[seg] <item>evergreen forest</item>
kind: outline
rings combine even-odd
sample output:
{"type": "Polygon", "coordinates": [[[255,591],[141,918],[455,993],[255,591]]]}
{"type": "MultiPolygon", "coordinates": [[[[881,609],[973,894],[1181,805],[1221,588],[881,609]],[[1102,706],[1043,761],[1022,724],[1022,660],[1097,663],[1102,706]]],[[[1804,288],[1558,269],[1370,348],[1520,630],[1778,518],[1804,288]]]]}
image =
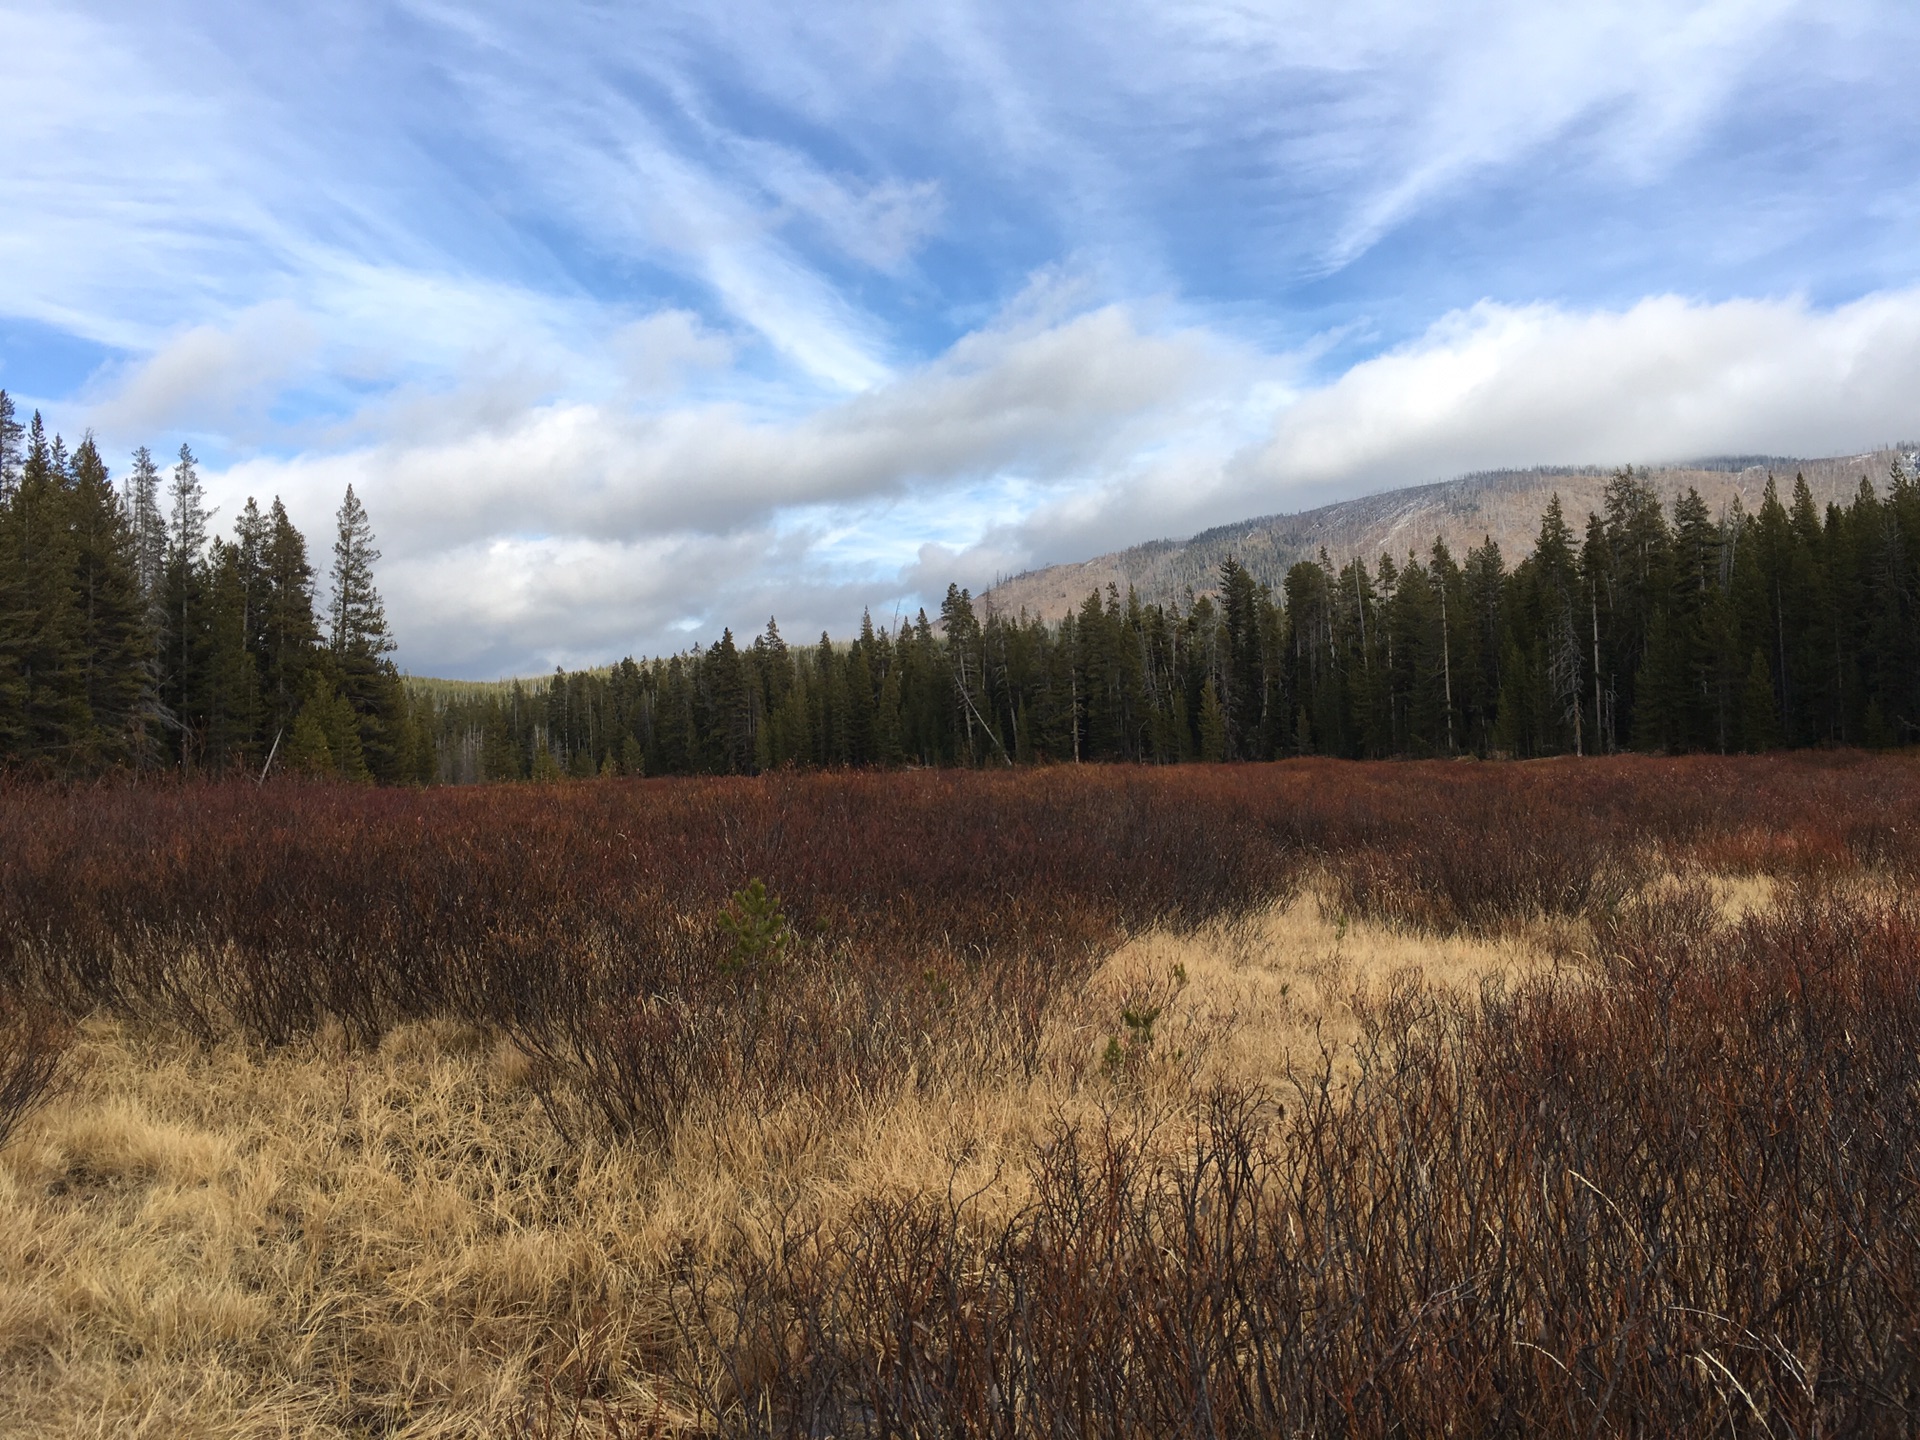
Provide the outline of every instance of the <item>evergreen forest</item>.
{"type": "Polygon", "coordinates": [[[258,772],[274,767],[391,783],[430,779],[434,760],[430,714],[409,694],[390,658],[393,645],[371,569],[378,557],[367,512],[349,487],[339,513],[326,614],[316,610],[316,577],[306,541],[277,498],[264,513],[250,498],[225,537],[215,534],[194,456],[184,444],[167,474],[142,447],[118,487],[90,435],[69,451],[61,437],[47,435],[38,413],[23,426],[8,395],[0,390],[0,762],[20,774],[65,777],[116,771],[258,772]]]}
{"type": "Polygon", "coordinates": [[[1004,614],[951,586],[937,616],[877,627],[868,615],[851,643],[789,644],[774,621],[746,645],[728,632],[706,649],[451,698],[435,710],[439,777],[450,780],[631,774],[751,773],[784,766],[953,765],[1466,755],[1526,757],[1627,751],[1750,751],[1828,745],[1894,746],[1920,739],[1920,484],[1897,463],[1880,491],[1864,476],[1851,504],[1819,510],[1803,478],[1784,499],[1771,481],[1756,513],[1713,513],[1694,490],[1665,507],[1646,476],[1624,468],[1608,484],[1603,509],[1577,530],[1553,498],[1531,553],[1511,568],[1490,540],[1457,557],[1437,540],[1427,554],[1337,564],[1325,555],[1293,565],[1278,594],[1228,559],[1213,591],[1165,608],[1109,588],[1057,623],[1004,614]]]}
{"type": "Polygon", "coordinates": [[[1057,622],[1007,614],[951,586],[938,613],[878,626],[866,615],[851,643],[789,644],[774,621],[744,645],[731,634],[682,654],[492,687],[442,688],[402,679],[372,569],[379,556],[366,510],[349,487],[340,510],[324,611],[306,541],[277,498],[264,512],[250,498],[225,536],[217,535],[190,449],[165,472],[142,447],[117,486],[90,435],[71,451],[0,392],[0,761],[18,773],[69,777],[117,770],[328,774],[386,784],[762,771],[790,767],[1265,760],[1303,754],[1356,758],[1762,750],[1826,745],[1895,746],[1920,740],[1920,482],[1896,462],[1881,489],[1864,476],[1851,503],[1818,509],[1804,480],[1716,516],[1693,490],[1664,507],[1647,476],[1623,468],[1579,531],[1552,499],[1531,552],[1511,568],[1490,540],[1457,557],[1437,540],[1425,555],[1295,563],[1277,592],[1228,559],[1213,590],[1164,607],[1109,587],[1057,622]]]}

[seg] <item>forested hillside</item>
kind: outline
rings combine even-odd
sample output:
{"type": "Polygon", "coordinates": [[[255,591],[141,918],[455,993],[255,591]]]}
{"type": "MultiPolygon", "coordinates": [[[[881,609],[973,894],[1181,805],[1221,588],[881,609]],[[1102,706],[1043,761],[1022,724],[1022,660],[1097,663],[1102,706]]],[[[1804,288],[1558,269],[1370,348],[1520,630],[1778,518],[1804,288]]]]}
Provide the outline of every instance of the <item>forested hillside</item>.
{"type": "Polygon", "coordinates": [[[1915,627],[1920,558],[1920,487],[1896,459],[1881,490],[1863,475],[1850,502],[1820,508],[1803,476],[1783,496],[1769,479],[1752,514],[1736,502],[1717,518],[1696,488],[1665,505],[1644,474],[1616,472],[1582,525],[1551,499],[1528,556],[1511,568],[1491,538],[1456,556],[1444,542],[1376,562],[1299,561],[1277,587],[1260,584],[1236,558],[1222,564],[1215,596],[1160,605],[1111,586],[1056,623],[985,607],[953,587],[939,612],[889,630],[864,619],[852,644],[788,645],[775,624],[745,646],[728,633],[705,650],[447,700],[438,709],[439,776],[448,780],[618,773],[751,772],[777,766],[1263,759],[1302,754],[1352,756],[1585,753],[1628,749],[1724,751],[1829,744],[1891,745],[1920,739],[1920,636],[1915,627]]]}
{"type": "MultiPolygon", "coordinates": [[[[1410,545],[1424,552],[1437,537],[1459,554],[1490,538],[1513,564],[1530,552],[1546,502],[1557,493],[1570,516],[1601,510],[1612,471],[1606,468],[1557,466],[1472,473],[1435,483],[1408,485],[1287,514],[1271,514],[1215,527],[1181,540],[1156,540],[1078,562],[1051,565],[1003,579],[975,598],[1014,614],[1024,610],[1053,621],[1075,611],[1090,589],[1135,589],[1144,601],[1165,603],[1215,591],[1222,562],[1232,556],[1260,582],[1279,589],[1292,565],[1327,552],[1341,566],[1350,558],[1405,554],[1410,545]]],[[[1883,477],[1896,459],[1913,468],[1912,446],[1847,457],[1809,458],[1729,456],[1643,469],[1638,473],[1668,507],[1694,489],[1718,519],[1737,503],[1750,514],[1759,507],[1769,478],[1797,474],[1806,480],[1817,508],[1850,502],[1863,473],[1883,477]]]]}
{"type": "Polygon", "coordinates": [[[0,764],[34,775],[75,776],[114,770],[261,771],[271,762],[303,771],[396,782],[429,778],[434,757],[428,712],[419,716],[388,655],[393,647],[371,568],[378,557],[365,509],[349,488],[339,512],[327,615],[315,613],[315,572],[304,538],[277,497],[264,513],[250,498],[226,538],[214,534],[195,459],[185,444],[167,477],[143,446],[117,489],[91,435],[70,452],[60,436],[47,436],[38,413],[23,427],[6,392],[0,390],[0,764]]]}

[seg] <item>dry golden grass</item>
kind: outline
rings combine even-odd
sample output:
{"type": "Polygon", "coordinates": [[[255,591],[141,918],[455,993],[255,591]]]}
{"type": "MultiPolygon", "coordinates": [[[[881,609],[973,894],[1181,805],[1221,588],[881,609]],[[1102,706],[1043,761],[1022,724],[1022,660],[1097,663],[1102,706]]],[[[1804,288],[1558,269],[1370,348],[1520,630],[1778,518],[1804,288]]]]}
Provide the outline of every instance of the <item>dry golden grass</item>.
{"type": "Polygon", "coordinates": [[[1332,912],[1316,890],[1307,889],[1288,903],[1249,916],[1210,924],[1189,935],[1155,931],[1123,947],[1097,972],[1080,1007],[1088,1025],[1100,1014],[1116,1015],[1128,995],[1167,995],[1166,1018],[1158,1024],[1172,1047],[1193,1051],[1197,1074],[1207,1080],[1271,1080],[1291,1065],[1312,1065],[1325,1047],[1339,1052],[1357,1036],[1353,1002],[1403,980],[1473,992],[1486,979],[1510,981],[1550,969],[1579,943],[1576,926],[1542,920],[1498,937],[1436,936],[1351,919],[1332,912]]]}
{"type": "MultiPolygon", "coordinates": [[[[796,1211],[830,1221],[864,1196],[984,1188],[988,1210],[1019,1202],[1033,1142],[1052,1121],[1106,1105],[1178,1105],[1197,1079],[1269,1079],[1353,1038],[1352,998],[1416,972],[1426,983],[1466,988],[1567,963],[1581,939],[1569,925],[1539,925],[1500,939],[1437,939],[1342,919],[1309,893],[1271,911],[1189,933],[1149,932],[1121,948],[1053,1018],[1045,1061],[1032,1076],[1010,1075],[958,1054],[926,1081],[833,1115],[799,1100],[767,1114],[715,1103],[682,1123],[667,1150],[563,1143],[539,1108],[519,1055],[461,1026],[419,1023],[393,1031],[376,1051],[352,1051],[338,1037],[272,1054],[232,1044],[209,1049],[99,1021],[85,1029],[66,1093],[25,1125],[0,1157],[0,1434],[44,1436],[458,1435],[500,1433],[548,1383],[588,1387],[638,1415],[671,1402],[654,1387],[677,1337],[666,1289],[673,1256],[757,1241],[796,1211]],[[1117,1070],[1100,1062],[1110,1039],[1128,1038],[1121,1011],[1157,1007],[1152,1056],[1117,1070]]],[[[1721,901],[1730,911],[1767,902],[1761,882],[1724,882],[1721,901]]]]}

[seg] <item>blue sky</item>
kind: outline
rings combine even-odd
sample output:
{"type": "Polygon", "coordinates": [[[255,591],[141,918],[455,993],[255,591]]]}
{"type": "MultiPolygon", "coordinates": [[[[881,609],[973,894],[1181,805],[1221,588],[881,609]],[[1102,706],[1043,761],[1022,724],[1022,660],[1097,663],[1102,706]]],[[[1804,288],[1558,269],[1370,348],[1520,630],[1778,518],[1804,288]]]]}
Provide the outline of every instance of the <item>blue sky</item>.
{"type": "Polygon", "coordinates": [[[777,615],[791,637],[935,599],[944,587],[1229,521],[1494,465],[1655,461],[1716,452],[1842,453],[1920,434],[1920,9],[1905,3],[1344,4],[784,4],[100,3],[0,4],[13,62],[0,123],[0,385],[71,436],[90,427],[118,467],[134,445],[195,447],[227,519],[248,495],[282,494],[320,551],[348,481],[373,513],[402,663],[416,672],[486,677],[669,650],[777,615]]]}

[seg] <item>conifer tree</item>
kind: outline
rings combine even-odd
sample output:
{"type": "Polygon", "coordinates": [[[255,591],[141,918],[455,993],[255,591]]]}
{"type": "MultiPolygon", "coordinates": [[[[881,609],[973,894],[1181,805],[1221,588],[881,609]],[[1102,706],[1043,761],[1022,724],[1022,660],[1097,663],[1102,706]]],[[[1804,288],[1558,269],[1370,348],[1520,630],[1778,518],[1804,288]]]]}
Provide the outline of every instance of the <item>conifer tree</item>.
{"type": "Polygon", "coordinates": [[[1742,733],[1744,748],[1755,753],[1771,749],[1779,743],[1778,704],[1773,680],[1764,650],[1757,648],[1753,651],[1742,695],[1742,733]]]}
{"type": "Polygon", "coordinates": [[[75,583],[81,619],[80,642],[90,732],[84,744],[87,768],[127,763],[142,752],[143,703],[150,689],[152,640],[146,601],[140,587],[135,537],[90,434],[76,450],[72,461],[71,524],[75,547],[75,583]]]}
{"type": "Polygon", "coordinates": [[[314,572],[308,560],[305,538],[291,522],[282,501],[276,496],[269,510],[262,563],[265,588],[260,625],[261,675],[264,704],[263,734],[268,728],[276,735],[290,727],[305,692],[307,671],[314,665],[321,638],[314,613],[314,572]]]}
{"type": "Polygon", "coordinates": [[[23,459],[24,429],[18,420],[14,402],[4,389],[0,389],[0,504],[6,504],[18,487],[23,459]]]}
{"type": "Polygon", "coordinates": [[[205,712],[206,592],[205,552],[210,517],[193,453],[183,442],[172,476],[166,558],[162,587],[164,624],[160,654],[159,697],[162,716],[177,730],[179,762],[184,769],[192,763],[205,712]]]}
{"type": "Polygon", "coordinates": [[[1217,763],[1228,758],[1228,728],[1224,708],[1219,699],[1214,679],[1209,675],[1202,688],[1199,718],[1200,744],[1200,758],[1203,762],[1217,763]]]}
{"type": "Polygon", "coordinates": [[[204,761],[212,768],[252,767],[259,722],[260,695],[256,654],[249,644],[249,569],[253,562],[242,539],[229,542],[216,538],[211,542],[207,568],[207,608],[204,644],[203,690],[205,714],[202,742],[204,761]]]}
{"type": "Polygon", "coordinates": [[[388,656],[394,648],[372,569],[380,558],[367,512],[349,484],[339,510],[330,579],[331,661],[340,693],[356,719],[363,762],[375,779],[389,783],[400,779],[407,763],[400,712],[404,696],[400,680],[388,656]]]}
{"type": "Polygon", "coordinates": [[[374,582],[373,567],[382,556],[376,547],[369,516],[349,483],[338,513],[333,565],[330,574],[330,645],[337,658],[351,654],[378,658],[395,648],[387,628],[383,604],[374,582]]]}
{"type": "Polygon", "coordinates": [[[140,446],[133,453],[133,465],[126,482],[125,504],[136,557],[136,573],[141,592],[150,607],[150,622],[157,631],[164,622],[161,597],[168,554],[167,520],[160,493],[161,475],[148,447],[140,446]]]}
{"type": "Polygon", "coordinates": [[[11,498],[7,547],[12,552],[14,579],[0,628],[14,637],[11,653],[18,679],[18,757],[34,768],[56,774],[84,765],[91,721],[87,708],[85,638],[78,590],[79,554],[73,530],[73,497],[66,453],[57,436],[50,443],[37,411],[30,424],[18,488],[11,498]]]}
{"type": "Polygon", "coordinates": [[[1226,729],[1225,751],[1230,757],[1244,759],[1261,758],[1266,689],[1262,658],[1258,589],[1252,575],[1230,555],[1223,563],[1219,576],[1224,637],[1222,707],[1226,729]]]}

